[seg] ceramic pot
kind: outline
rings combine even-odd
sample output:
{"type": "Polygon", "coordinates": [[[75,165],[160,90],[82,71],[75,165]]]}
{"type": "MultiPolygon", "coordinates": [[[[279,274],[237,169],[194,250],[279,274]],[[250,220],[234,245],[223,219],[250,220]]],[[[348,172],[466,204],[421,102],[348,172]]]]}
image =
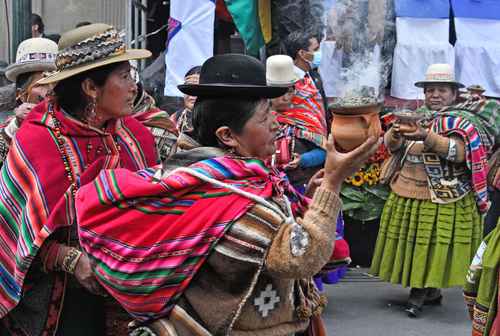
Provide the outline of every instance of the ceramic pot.
{"type": "Polygon", "coordinates": [[[344,151],[350,151],[357,147],[367,140],[369,136],[380,137],[382,130],[379,115],[380,107],[373,107],[369,110],[364,109],[363,114],[345,114],[333,113],[332,132],[336,144],[344,151]]]}

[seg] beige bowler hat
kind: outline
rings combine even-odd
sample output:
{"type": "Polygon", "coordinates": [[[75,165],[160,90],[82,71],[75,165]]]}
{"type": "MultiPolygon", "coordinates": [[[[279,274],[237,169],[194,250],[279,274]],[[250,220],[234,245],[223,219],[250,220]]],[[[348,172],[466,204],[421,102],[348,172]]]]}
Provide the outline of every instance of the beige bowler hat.
{"type": "Polygon", "coordinates": [[[5,69],[5,76],[11,81],[15,82],[18,76],[25,73],[34,72],[39,72],[52,71],[56,69],[55,63],[58,47],[56,43],[51,40],[44,38],[31,38],[21,42],[17,48],[16,61],[5,69]]]}
{"type": "Polygon", "coordinates": [[[113,27],[106,24],[98,23],[80,27],[67,32],[63,34],[59,42],[56,63],[57,71],[37,82],[40,84],[47,84],[56,82],[86,71],[113,63],[146,58],[151,56],[151,52],[144,49],[127,49],[125,42],[119,32],[113,27]]]}
{"type": "Polygon", "coordinates": [[[292,86],[300,79],[297,75],[294,70],[294,66],[293,59],[286,55],[275,55],[269,57],[266,62],[266,77],[267,85],[272,86],[287,87],[292,86]]]}
{"type": "Polygon", "coordinates": [[[459,88],[466,87],[461,83],[456,81],[454,71],[450,64],[431,64],[428,68],[425,77],[424,81],[415,82],[415,86],[422,88],[428,84],[449,84],[457,86],[459,88]]]}

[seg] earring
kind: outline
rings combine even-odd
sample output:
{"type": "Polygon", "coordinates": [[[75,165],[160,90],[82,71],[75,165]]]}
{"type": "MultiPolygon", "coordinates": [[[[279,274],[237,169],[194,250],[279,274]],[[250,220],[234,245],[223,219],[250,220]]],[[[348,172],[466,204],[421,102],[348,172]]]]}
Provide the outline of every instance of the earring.
{"type": "Polygon", "coordinates": [[[88,122],[92,121],[96,119],[96,110],[95,112],[96,104],[96,100],[95,98],[91,98],[90,101],[85,108],[85,118],[87,121],[88,122]]]}

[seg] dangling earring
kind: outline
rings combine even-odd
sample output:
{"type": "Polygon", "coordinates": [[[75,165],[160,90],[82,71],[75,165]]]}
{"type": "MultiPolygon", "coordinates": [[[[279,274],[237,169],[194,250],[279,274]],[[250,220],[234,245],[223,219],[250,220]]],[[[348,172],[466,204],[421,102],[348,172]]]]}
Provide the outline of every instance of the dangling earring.
{"type": "Polygon", "coordinates": [[[90,101],[85,108],[85,118],[89,123],[96,120],[96,110],[95,112],[96,104],[96,100],[95,98],[91,98],[90,101]]]}

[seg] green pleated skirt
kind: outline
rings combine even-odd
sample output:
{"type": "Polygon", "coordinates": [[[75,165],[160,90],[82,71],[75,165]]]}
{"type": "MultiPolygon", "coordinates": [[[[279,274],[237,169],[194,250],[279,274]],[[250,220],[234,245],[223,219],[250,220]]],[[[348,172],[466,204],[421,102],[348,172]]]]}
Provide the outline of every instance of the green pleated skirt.
{"type": "Polygon", "coordinates": [[[460,200],[450,204],[437,204],[427,200],[420,200],[405,198],[391,193],[384,207],[380,223],[379,231],[370,273],[388,282],[414,288],[445,288],[464,285],[465,277],[471,261],[481,241],[482,235],[482,221],[472,192],[460,200]]]}

